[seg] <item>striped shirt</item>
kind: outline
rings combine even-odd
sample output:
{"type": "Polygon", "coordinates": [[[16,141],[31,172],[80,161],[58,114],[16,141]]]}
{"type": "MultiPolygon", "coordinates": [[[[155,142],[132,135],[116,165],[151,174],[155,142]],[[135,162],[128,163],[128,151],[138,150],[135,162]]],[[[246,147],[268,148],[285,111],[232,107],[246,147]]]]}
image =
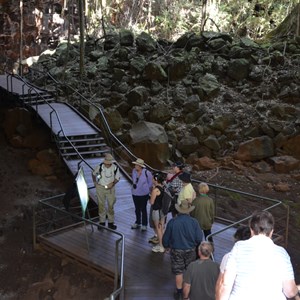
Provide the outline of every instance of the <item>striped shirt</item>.
{"type": "Polygon", "coordinates": [[[225,269],[225,281],[229,286],[233,284],[229,300],[264,300],[268,299],[275,300],[287,300],[282,290],[284,280],[294,280],[294,275],[293,270],[289,255],[284,248],[276,245],[273,242],[270,238],[264,235],[256,235],[245,241],[240,241],[235,244],[229,256],[225,269]]]}

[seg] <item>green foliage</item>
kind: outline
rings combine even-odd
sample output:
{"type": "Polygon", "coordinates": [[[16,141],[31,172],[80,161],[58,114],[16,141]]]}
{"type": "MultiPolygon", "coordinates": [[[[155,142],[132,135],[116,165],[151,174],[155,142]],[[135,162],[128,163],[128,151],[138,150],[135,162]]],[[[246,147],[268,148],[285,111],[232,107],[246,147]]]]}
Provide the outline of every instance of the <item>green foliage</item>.
{"type": "Polygon", "coordinates": [[[210,1],[184,0],[175,1],[167,0],[107,0],[106,4],[100,12],[98,0],[92,0],[97,2],[89,2],[89,31],[99,31],[100,20],[103,16],[105,28],[126,28],[131,29],[137,32],[146,31],[157,38],[164,38],[170,40],[174,40],[184,33],[188,31],[200,32],[202,27],[206,32],[210,30],[215,31],[229,32],[240,37],[246,35],[254,39],[260,39],[280,24],[298,2],[298,0],[238,0],[214,0],[210,1]],[[94,9],[94,13],[90,11],[94,9]]]}

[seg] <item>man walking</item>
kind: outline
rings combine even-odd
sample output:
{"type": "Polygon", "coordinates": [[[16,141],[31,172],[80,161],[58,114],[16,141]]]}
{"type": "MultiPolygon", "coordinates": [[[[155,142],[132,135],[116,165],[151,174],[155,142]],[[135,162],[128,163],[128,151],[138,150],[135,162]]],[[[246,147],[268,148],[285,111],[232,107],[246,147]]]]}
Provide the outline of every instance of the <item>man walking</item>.
{"type": "MultiPolygon", "coordinates": [[[[214,221],[215,215],[215,207],[213,199],[208,196],[207,194],[209,190],[209,188],[207,184],[203,182],[201,182],[198,186],[199,196],[198,196],[194,199],[192,203],[195,207],[195,209],[191,212],[191,216],[197,219],[198,222],[203,231],[205,240],[211,233],[211,229],[214,221]]],[[[212,237],[209,237],[209,241],[213,243],[212,237]]]]}
{"type": "Polygon", "coordinates": [[[274,225],[274,219],[270,212],[264,211],[253,213],[249,225],[252,237],[244,241],[238,241],[234,246],[228,259],[223,277],[216,290],[217,300],[254,300],[263,300],[267,299],[278,300],[284,300],[288,298],[300,299],[298,289],[295,283],[293,269],[289,256],[284,248],[274,244],[271,238],[273,233],[274,225]]]}
{"type": "Polygon", "coordinates": [[[189,213],[195,208],[187,200],[183,200],[180,204],[174,204],[178,213],[177,217],[173,218],[168,222],[163,238],[163,246],[167,249],[171,249],[171,266],[172,272],[175,276],[176,290],[174,297],[176,299],[183,299],[183,273],[187,268],[190,263],[196,259],[196,248],[202,240],[203,236],[202,231],[197,220],[189,216],[189,213]]]}
{"type": "Polygon", "coordinates": [[[198,255],[201,258],[191,263],[190,263],[184,275],[183,295],[183,299],[198,300],[198,299],[209,300],[215,300],[215,288],[219,273],[219,264],[218,264],[210,259],[213,252],[213,247],[211,243],[203,240],[198,248],[198,255]]]}
{"type": "Polygon", "coordinates": [[[114,223],[114,205],[116,201],[115,192],[115,186],[120,179],[120,174],[118,166],[114,164],[114,160],[111,154],[107,153],[104,160],[100,165],[96,166],[92,173],[93,181],[96,187],[96,191],[98,202],[99,224],[105,227],[106,215],[108,219],[108,227],[114,230],[118,228],[114,223]],[[106,199],[107,201],[107,211],[106,208],[106,199]]]}

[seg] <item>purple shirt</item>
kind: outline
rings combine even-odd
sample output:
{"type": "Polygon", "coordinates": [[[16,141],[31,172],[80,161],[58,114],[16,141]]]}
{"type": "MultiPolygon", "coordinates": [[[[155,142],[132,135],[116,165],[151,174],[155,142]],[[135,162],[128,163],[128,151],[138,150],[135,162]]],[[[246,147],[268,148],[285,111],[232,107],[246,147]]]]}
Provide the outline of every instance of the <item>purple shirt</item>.
{"type": "Polygon", "coordinates": [[[138,173],[136,169],[134,168],[132,172],[133,188],[132,186],[132,195],[139,196],[144,196],[150,194],[150,193],[152,189],[153,182],[152,181],[152,173],[144,168],[143,167],[142,172],[140,176],[138,176],[138,173]],[[135,185],[136,187],[135,189],[134,187],[135,185]]]}

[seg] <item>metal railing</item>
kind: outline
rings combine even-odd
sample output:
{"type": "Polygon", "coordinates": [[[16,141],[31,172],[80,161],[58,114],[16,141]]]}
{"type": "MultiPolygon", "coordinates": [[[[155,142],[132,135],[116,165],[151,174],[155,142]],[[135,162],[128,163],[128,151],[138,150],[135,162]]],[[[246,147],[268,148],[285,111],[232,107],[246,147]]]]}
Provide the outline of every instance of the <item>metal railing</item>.
{"type": "MultiPolygon", "coordinates": [[[[65,83],[61,83],[48,72],[46,73],[39,71],[41,70],[31,69],[31,77],[34,72],[44,73],[43,74],[42,78],[44,79],[43,85],[45,88],[47,80],[48,80],[55,85],[56,89],[63,91],[67,90],[68,92],[65,98],[72,98],[73,105],[78,105],[78,109],[88,120],[101,129],[103,134],[106,141],[124,172],[127,177],[127,179],[131,181],[131,177],[127,175],[131,170],[131,162],[137,159],[137,156],[130,151],[115,135],[111,130],[103,111],[102,107],[99,106],[88,99],[77,90],[71,86],[65,83]],[[89,115],[91,108],[96,112],[95,118],[91,119],[89,115]],[[69,96],[71,92],[72,96],[69,96]]],[[[149,170],[154,171],[159,171],[153,168],[149,165],[146,165],[149,170]]],[[[56,90],[56,94],[60,93],[56,90]]]]}
{"type": "MultiPolygon", "coordinates": [[[[215,205],[216,221],[226,225],[223,228],[213,232],[205,239],[213,238],[213,240],[222,239],[222,235],[228,236],[229,232],[241,225],[248,225],[249,220],[254,211],[263,210],[271,212],[275,220],[275,226],[273,236],[273,241],[287,248],[288,242],[289,218],[289,206],[282,201],[237,190],[228,188],[221,186],[209,184],[210,190],[209,195],[214,201],[215,205]]],[[[215,255],[220,257],[220,253],[223,253],[221,249],[215,249],[215,255]]],[[[194,179],[194,184],[199,184],[200,181],[194,179]]],[[[232,238],[232,246],[234,242],[232,238]]]]}
{"type": "MultiPolygon", "coordinates": [[[[53,232],[58,233],[60,229],[71,228],[79,225],[83,222],[83,226],[91,226],[93,233],[94,227],[98,228],[98,223],[89,218],[82,216],[82,211],[80,206],[76,207],[72,207],[67,211],[63,205],[62,206],[64,194],[54,196],[40,200],[38,202],[34,209],[33,218],[33,244],[36,249],[39,237],[53,232]]],[[[113,300],[120,296],[120,300],[124,298],[124,264],[125,242],[125,238],[123,234],[103,226],[102,230],[108,231],[112,234],[118,236],[117,240],[115,242],[115,251],[112,250],[112,256],[115,252],[114,274],[114,289],[108,299],[113,300]]],[[[89,249],[88,233],[86,231],[87,247],[89,249]]]]}
{"type": "MultiPolygon", "coordinates": [[[[91,170],[92,168],[80,153],[72,142],[65,133],[63,126],[58,113],[51,103],[47,99],[41,91],[48,93],[47,89],[43,91],[39,88],[29,83],[22,77],[17,74],[8,74],[8,78],[10,78],[11,88],[12,90],[12,84],[13,77],[23,82],[22,91],[22,96],[27,95],[29,96],[29,103],[26,105],[35,106],[36,114],[38,111],[39,99],[43,100],[43,102],[49,106],[51,110],[49,114],[50,120],[50,128],[55,137],[55,139],[58,149],[59,145],[57,142],[59,139],[64,138],[72,148],[74,152],[76,152],[77,156],[80,158],[78,164],[78,171],[82,162],[83,163],[86,164],[91,170]],[[55,136],[53,129],[53,118],[55,118],[58,123],[60,129],[55,136]],[[27,94],[25,91],[25,87],[29,88],[28,89],[27,94]]],[[[9,88],[9,83],[8,86],[9,88]]]]}
{"type": "MultiPolygon", "coordinates": [[[[63,137],[71,145],[73,149],[77,154],[80,159],[77,166],[79,171],[81,163],[85,163],[92,171],[93,168],[88,163],[82,156],[77,149],[70,139],[66,135],[62,123],[56,110],[40,91],[41,89],[30,84],[22,77],[17,74],[8,74],[7,81],[7,90],[12,93],[13,85],[13,77],[23,82],[22,91],[22,96],[29,96],[29,105],[35,105],[37,114],[38,112],[38,100],[43,98],[43,102],[51,108],[50,117],[51,130],[53,133],[52,123],[53,125],[53,116],[55,116],[60,128],[58,132],[59,138],[63,137]],[[29,90],[25,91],[25,86],[29,90]]],[[[122,234],[118,232],[115,233],[122,236],[121,250],[116,250],[119,257],[119,252],[121,252],[120,257],[121,255],[120,262],[116,260],[115,271],[115,288],[109,299],[111,300],[116,299],[116,297],[123,294],[124,290],[124,268],[123,270],[124,262],[124,238],[122,234]],[[119,265],[121,266],[119,271],[119,265]],[[120,279],[117,283],[118,278],[120,279]],[[120,282],[119,286],[118,282],[120,282]]],[[[82,221],[96,225],[92,220],[84,218],[80,218],[78,215],[74,215],[62,209],[58,206],[57,207],[49,203],[49,201],[54,199],[57,197],[53,197],[44,200],[40,200],[39,203],[52,209],[57,213],[58,212],[68,215],[70,217],[79,219],[82,221]]],[[[100,108],[98,108],[100,113],[103,117],[106,125],[109,129],[109,127],[103,114],[100,108]]],[[[34,225],[34,241],[36,241],[37,232],[36,231],[36,225],[34,225]]],[[[49,220],[49,225],[53,222],[49,220]]],[[[105,228],[107,230],[112,231],[112,230],[105,228]]],[[[123,173],[128,176],[126,172],[123,173]]],[[[55,139],[58,139],[57,135],[55,139]]],[[[58,221],[57,217],[55,220],[58,221]]]]}
{"type": "MultiPolygon", "coordinates": [[[[210,188],[210,196],[214,199],[216,208],[216,220],[227,225],[222,229],[212,233],[212,238],[217,239],[223,233],[241,224],[246,224],[255,210],[270,210],[274,216],[276,223],[274,238],[275,241],[282,243],[284,247],[287,247],[288,239],[289,213],[289,206],[282,201],[261,196],[232,189],[217,185],[209,184],[210,188]]],[[[44,77],[45,81],[48,77],[58,87],[66,88],[79,98],[79,109],[89,120],[102,129],[103,133],[115,156],[124,162],[123,167],[124,174],[127,175],[128,181],[132,178],[128,175],[131,168],[129,162],[137,158],[112,132],[103,112],[102,108],[98,106],[90,100],[85,97],[78,91],[72,87],[64,83],[63,85],[56,80],[49,72],[44,77]],[[97,116],[92,121],[89,117],[89,110],[91,107],[97,111],[97,116]]],[[[194,179],[192,184],[197,184],[200,182],[194,179]]],[[[150,166],[146,166],[153,171],[157,171],[150,166]]]]}

